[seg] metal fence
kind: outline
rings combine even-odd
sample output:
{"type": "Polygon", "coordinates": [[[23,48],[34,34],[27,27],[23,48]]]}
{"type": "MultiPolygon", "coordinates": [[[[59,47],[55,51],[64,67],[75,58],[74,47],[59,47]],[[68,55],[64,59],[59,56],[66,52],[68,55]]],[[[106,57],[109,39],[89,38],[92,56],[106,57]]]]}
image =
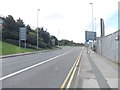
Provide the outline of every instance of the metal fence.
{"type": "Polygon", "coordinates": [[[96,44],[96,46],[97,52],[103,56],[104,56],[113,61],[120,64],[120,37],[119,33],[120,35],[120,30],[117,31],[104,37],[98,38],[96,44]]]}

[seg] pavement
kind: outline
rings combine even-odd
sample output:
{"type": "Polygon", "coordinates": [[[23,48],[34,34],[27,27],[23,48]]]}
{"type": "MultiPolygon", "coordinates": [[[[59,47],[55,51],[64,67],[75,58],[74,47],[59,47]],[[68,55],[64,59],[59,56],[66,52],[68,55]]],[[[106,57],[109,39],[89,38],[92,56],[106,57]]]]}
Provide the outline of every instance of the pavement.
{"type": "Polygon", "coordinates": [[[77,77],[75,78],[77,78],[75,83],[74,88],[114,88],[118,89],[118,75],[120,75],[119,69],[117,68],[120,68],[120,66],[117,64],[113,62],[105,57],[101,56],[95,52],[89,49],[87,54],[87,48],[84,48],[83,54],[81,60],[78,73],[77,72],[77,77]]]}

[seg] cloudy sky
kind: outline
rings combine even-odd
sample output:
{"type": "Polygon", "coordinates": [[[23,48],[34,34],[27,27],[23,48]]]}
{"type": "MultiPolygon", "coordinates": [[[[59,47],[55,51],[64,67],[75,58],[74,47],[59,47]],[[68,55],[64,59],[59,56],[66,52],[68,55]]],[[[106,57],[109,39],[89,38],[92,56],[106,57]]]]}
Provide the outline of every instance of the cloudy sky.
{"type": "Polygon", "coordinates": [[[103,18],[105,23],[105,34],[107,35],[118,30],[118,4],[119,0],[0,0],[1,5],[0,6],[0,15],[4,16],[11,15],[13,16],[15,20],[19,18],[20,17],[26,23],[24,24],[29,24],[32,28],[36,28],[37,24],[37,9],[40,9],[39,14],[39,27],[44,27],[51,35],[55,35],[58,39],[66,39],[81,43],[82,41],[84,44],[85,40],[85,30],[91,31],[92,29],[92,18],[91,20],[92,14],[92,5],[88,4],[92,2],[93,4],[94,22],[94,31],[96,28],[97,36],[100,36],[100,18],[103,18]],[[95,19],[96,17],[96,21],[95,19]]]}

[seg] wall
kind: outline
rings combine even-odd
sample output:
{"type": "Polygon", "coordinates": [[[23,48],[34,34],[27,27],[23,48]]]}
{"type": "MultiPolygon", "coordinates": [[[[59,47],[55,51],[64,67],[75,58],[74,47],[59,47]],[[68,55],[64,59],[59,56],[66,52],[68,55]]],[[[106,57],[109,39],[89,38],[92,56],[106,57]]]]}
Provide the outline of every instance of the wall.
{"type": "Polygon", "coordinates": [[[113,61],[117,63],[120,63],[120,57],[119,59],[120,53],[120,48],[119,50],[120,44],[120,37],[119,40],[115,40],[118,39],[115,37],[118,37],[118,33],[120,33],[120,30],[104,37],[100,38],[98,38],[96,44],[97,52],[103,56],[104,56],[113,61]]]}

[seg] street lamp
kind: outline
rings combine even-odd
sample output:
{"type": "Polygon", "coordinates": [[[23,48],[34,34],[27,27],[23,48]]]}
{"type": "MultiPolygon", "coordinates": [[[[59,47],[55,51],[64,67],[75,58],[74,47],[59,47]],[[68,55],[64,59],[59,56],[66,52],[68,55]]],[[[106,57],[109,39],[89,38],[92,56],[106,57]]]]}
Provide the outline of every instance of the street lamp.
{"type": "Polygon", "coordinates": [[[94,27],[93,16],[93,3],[89,3],[91,6],[92,4],[92,30],[94,33],[94,27]]]}
{"type": "MultiPolygon", "coordinates": [[[[94,33],[94,27],[93,16],[93,3],[89,3],[91,6],[92,4],[92,30],[94,33]]],[[[94,39],[93,41],[92,48],[94,48],[94,39]]]]}
{"type": "Polygon", "coordinates": [[[58,47],[60,45],[59,40],[60,29],[59,31],[58,29],[58,47]]]}
{"type": "Polygon", "coordinates": [[[39,40],[38,29],[38,16],[40,9],[38,9],[37,12],[37,51],[39,48],[38,43],[39,45],[39,40]]]}
{"type": "Polygon", "coordinates": [[[95,20],[95,28],[94,28],[96,33],[97,33],[96,30],[96,18],[94,18],[95,20]]]}

